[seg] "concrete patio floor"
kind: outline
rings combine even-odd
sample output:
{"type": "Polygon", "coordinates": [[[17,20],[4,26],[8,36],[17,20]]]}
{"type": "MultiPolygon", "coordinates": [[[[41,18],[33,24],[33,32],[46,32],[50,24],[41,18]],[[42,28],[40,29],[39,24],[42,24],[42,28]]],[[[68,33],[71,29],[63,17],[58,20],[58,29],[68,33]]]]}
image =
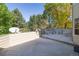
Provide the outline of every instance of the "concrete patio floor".
{"type": "Polygon", "coordinates": [[[66,44],[59,42],[55,41],[42,38],[38,38],[38,39],[28,42],[22,44],[12,47],[4,49],[3,48],[0,52],[0,55],[5,56],[74,56],[78,55],[78,54],[74,52],[73,47],[74,46],[66,44]]]}

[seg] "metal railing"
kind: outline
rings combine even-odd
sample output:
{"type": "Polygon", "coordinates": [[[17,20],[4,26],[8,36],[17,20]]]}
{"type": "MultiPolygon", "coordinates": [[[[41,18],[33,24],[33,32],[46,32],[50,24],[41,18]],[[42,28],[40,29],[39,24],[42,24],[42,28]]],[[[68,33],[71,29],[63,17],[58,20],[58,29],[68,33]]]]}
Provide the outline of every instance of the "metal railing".
{"type": "Polygon", "coordinates": [[[41,35],[44,34],[48,34],[46,35],[51,34],[55,34],[68,36],[72,36],[72,29],[42,29],[41,31],[41,35]]]}

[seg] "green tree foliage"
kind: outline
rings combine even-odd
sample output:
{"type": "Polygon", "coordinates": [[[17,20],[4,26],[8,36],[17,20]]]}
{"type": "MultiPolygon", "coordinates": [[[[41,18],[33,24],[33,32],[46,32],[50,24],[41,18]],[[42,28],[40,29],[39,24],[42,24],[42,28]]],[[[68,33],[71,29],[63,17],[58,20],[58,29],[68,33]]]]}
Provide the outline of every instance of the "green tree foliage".
{"type": "Polygon", "coordinates": [[[8,30],[10,26],[10,22],[11,18],[11,16],[10,18],[11,14],[8,9],[6,5],[2,3],[0,3],[0,34],[4,34],[3,33],[5,34],[9,32],[8,30]]]}
{"type": "Polygon", "coordinates": [[[15,18],[11,21],[12,23],[12,27],[19,27],[23,33],[24,32],[28,30],[27,29],[26,23],[20,11],[16,8],[16,9],[13,10],[12,13],[14,17],[15,18]]]}
{"type": "Polygon", "coordinates": [[[22,28],[24,27],[24,23],[25,23],[24,19],[20,11],[16,8],[16,10],[15,8],[12,12],[15,18],[15,19],[11,21],[13,22],[12,26],[22,28]]]}
{"type": "Polygon", "coordinates": [[[32,15],[34,16],[30,16],[29,26],[30,30],[35,31],[37,29],[43,29],[47,27],[48,26],[47,22],[47,18],[46,20],[43,15],[32,15]]]}
{"type": "Polygon", "coordinates": [[[69,19],[69,18],[72,14],[72,4],[63,3],[59,4],[61,3],[57,3],[53,4],[55,3],[50,3],[49,5],[49,3],[44,5],[44,9],[43,14],[34,15],[30,16],[30,18],[28,22],[25,22],[25,21],[22,14],[21,13],[17,8],[12,11],[9,11],[7,6],[5,5],[7,4],[0,3],[0,34],[4,34],[9,33],[9,28],[12,27],[19,27],[22,32],[31,31],[36,31],[34,30],[39,29],[54,28],[72,28],[72,20],[69,19]],[[49,27],[49,22],[48,21],[49,15],[51,18],[51,23],[49,27]]]}
{"type": "Polygon", "coordinates": [[[56,4],[52,3],[47,4],[49,3],[45,4],[44,8],[46,9],[44,10],[43,14],[39,15],[36,15],[30,16],[30,21],[28,22],[30,30],[35,30],[39,28],[41,29],[52,28],[62,28],[60,29],[65,28],[65,29],[68,28],[66,29],[72,28],[72,20],[69,19],[69,18],[72,14],[72,4],[62,3],[63,4],[58,3],[54,3],[56,4]],[[49,24],[49,17],[51,18],[50,22],[51,20],[51,24],[49,24]]]}
{"type": "Polygon", "coordinates": [[[56,28],[68,28],[66,27],[71,28],[73,26],[70,25],[70,27],[68,27],[69,25],[68,25],[70,21],[71,23],[71,20],[68,20],[68,17],[72,15],[72,5],[68,3],[57,3],[53,4],[55,3],[51,3],[49,4],[45,4],[45,10],[49,16],[50,14],[56,22],[54,22],[56,23],[52,25],[56,28]]]}
{"type": "Polygon", "coordinates": [[[5,34],[9,33],[9,28],[12,27],[19,27],[22,32],[28,31],[27,25],[21,13],[17,8],[12,11],[9,11],[7,6],[5,5],[7,4],[0,3],[0,34],[5,34]]]}

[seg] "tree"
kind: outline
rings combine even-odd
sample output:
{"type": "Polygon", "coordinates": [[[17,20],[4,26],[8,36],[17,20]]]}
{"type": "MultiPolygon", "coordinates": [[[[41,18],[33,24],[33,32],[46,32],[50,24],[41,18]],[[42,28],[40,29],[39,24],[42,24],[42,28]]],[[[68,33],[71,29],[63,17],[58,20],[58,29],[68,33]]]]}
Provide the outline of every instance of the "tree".
{"type": "MultiPolygon", "coordinates": [[[[67,28],[67,25],[66,24],[70,23],[68,21],[72,22],[70,21],[72,20],[68,20],[68,17],[72,15],[72,5],[68,3],[61,3],[63,4],[59,3],[57,3],[53,4],[55,3],[51,3],[49,4],[45,4],[45,10],[47,13],[47,14],[52,16],[55,21],[55,24],[52,25],[56,28],[67,28]]],[[[71,26],[70,25],[70,27],[71,27],[71,26]]]]}
{"type": "Polygon", "coordinates": [[[9,33],[9,28],[11,27],[10,24],[10,20],[13,18],[9,17],[12,15],[11,14],[8,9],[6,5],[2,3],[0,3],[0,34],[4,34],[9,33]]]}
{"type": "Polygon", "coordinates": [[[46,15],[44,14],[40,15],[37,15],[37,20],[38,28],[43,29],[47,28],[48,24],[48,22],[46,18],[46,15]]]}
{"type": "Polygon", "coordinates": [[[13,10],[12,13],[14,17],[14,19],[12,21],[12,27],[19,27],[20,28],[22,32],[27,31],[27,28],[26,23],[20,11],[16,8],[16,9],[13,10]]]}
{"type": "Polygon", "coordinates": [[[35,15],[31,16],[30,15],[29,25],[29,29],[32,31],[36,30],[37,26],[37,19],[35,15]]]}
{"type": "Polygon", "coordinates": [[[37,14],[39,15],[36,15],[30,16],[30,21],[28,22],[29,26],[29,29],[33,31],[35,31],[37,29],[45,29],[46,28],[48,24],[47,23],[47,18],[46,20],[44,15],[37,14]]]}

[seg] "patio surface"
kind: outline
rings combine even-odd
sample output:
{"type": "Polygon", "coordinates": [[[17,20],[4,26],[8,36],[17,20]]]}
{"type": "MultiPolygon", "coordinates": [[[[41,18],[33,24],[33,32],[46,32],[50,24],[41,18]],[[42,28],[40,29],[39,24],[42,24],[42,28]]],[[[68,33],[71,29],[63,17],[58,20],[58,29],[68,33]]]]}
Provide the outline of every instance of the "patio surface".
{"type": "Polygon", "coordinates": [[[42,38],[38,38],[38,39],[30,41],[31,42],[27,42],[16,46],[4,49],[3,48],[0,52],[0,55],[7,56],[72,56],[79,55],[73,51],[73,46],[72,45],[68,45],[60,42],[55,41],[42,38]]]}

